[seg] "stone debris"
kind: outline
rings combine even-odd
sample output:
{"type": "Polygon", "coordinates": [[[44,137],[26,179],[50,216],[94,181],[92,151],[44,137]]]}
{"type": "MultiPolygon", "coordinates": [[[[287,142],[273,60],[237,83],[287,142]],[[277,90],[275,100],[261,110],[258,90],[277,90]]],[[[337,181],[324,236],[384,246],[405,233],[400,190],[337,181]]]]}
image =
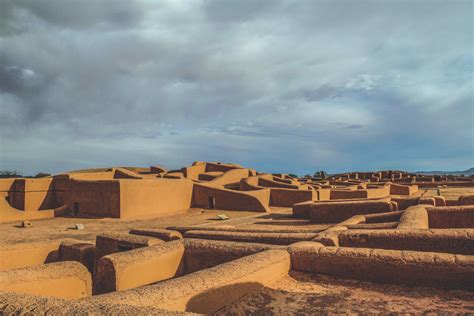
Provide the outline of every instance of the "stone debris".
{"type": "Polygon", "coordinates": [[[24,228],[30,228],[34,225],[29,221],[22,221],[21,223],[21,227],[24,228]]]}

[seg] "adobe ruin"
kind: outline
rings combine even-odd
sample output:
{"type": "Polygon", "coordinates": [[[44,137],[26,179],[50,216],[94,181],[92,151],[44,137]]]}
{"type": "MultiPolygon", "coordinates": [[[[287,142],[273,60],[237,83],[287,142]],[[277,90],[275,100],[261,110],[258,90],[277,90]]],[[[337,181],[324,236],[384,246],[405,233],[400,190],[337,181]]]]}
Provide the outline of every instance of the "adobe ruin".
{"type": "Polygon", "coordinates": [[[267,174],[235,164],[215,162],[195,162],[178,170],[167,170],[159,165],[146,168],[116,168],[71,172],[40,179],[1,179],[0,230],[0,314],[36,313],[155,314],[201,313],[205,314],[248,313],[389,312],[419,312],[440,311],[465,313],[474,310],[474,177],[444,176],[424,176],[400,171],[354,172],[322,177],[296,178],[286,174],[267,174]],[[32,227],[22,228],[20,221],[32,221],[32,227]],[[226,214],[230,219],[221,221],[216,215],[226,214]],[[424,301],[438,304],[432,310],[424,301]],[[85,229],[75,229],[75,224],[82,224],[85,229]]]}

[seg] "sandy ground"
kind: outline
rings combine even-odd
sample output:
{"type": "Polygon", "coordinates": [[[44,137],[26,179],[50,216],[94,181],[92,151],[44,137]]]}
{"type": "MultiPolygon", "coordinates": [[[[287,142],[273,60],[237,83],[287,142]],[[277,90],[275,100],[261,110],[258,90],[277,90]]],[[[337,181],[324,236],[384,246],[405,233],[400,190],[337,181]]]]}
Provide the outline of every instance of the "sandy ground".
{"type": "Polygon", "coordinates": [[[207,227],[224,225],[229,227],[250,228],[256,228],[264,230],[281,229],[300,229],[304,231],[321,231],[330,225],[309,224],[308,220],[296,220],[288,217],[292,210],[288,208],[275,208],[271,214],[265,213],[235,211],[191,209],[180,215],[162,218],[133,220],[123,220],[106,218],[100,219],[65,217],[61,217],[32,221],[34,227],[28,228],[20,228],[19,223],[8,223],[0,224],[0,239],[4,245],[8,244],[23,243],[71,238],[88,241],[95,241],[96,235],[106,232],[127,232],[131,229],[158,228],[165,228],[171,226],[198,226],[203,228],[207,227]],[[217,214],[226,214],[231,219],[222,221],[217,219],[217,214]],[[77,230],[71,229],[76,224],[84,224],[84,230],[77,230]]]}
{"type": "Polygon", "coordinates": [[[28,228],[23,228],[19,227],[19,223],[8,223],[0,224],[0,240],[4,243],[22,243],[36,241],[52,240],[66,238],[72,238],[90,241],[95,241],[96,235],[106,232],[127,232],[131,229],[140,228],[165,228],[171,226],[219,225],[232,223],[237,219],[244,219],[247,221],[254,217],[265,216],[266,214],[251,212],[212,210],[206,211],[199,209],[191,209],[186,212],[179,215],[168,217],[151,219],[129,220],[123,220],[107,218],[100,219],[67,217],[61,217],[32,221],[34,227],[28,228]],[[232,219],[224,221],[220,221],[216,220],[216,216],[223,213],[227,214],[232,219]],[[71,229],[77,222],[84,225],[84,230],[77,230],[71,229]]]}
{"type": "Polygon", "coordinates": [[[458,188],[455,187],[451,188],[439,188],[439,190],[440,194],[444,196],[448,200],[456,200],[462,195],[474,195],[474,187],[464,188],[458,188]]]}
{"type": "Polygon", "coordinates": [[[397,285],[378,284],[346,279],[338,279],[333,277],[321,275],[314,275],[298,272],[291,272],[289,276],[285,277],[265,288],[256,295],[248,296],[233,304],[217,312],[216,315],[306,315],[335,314],[343,315],[352,314],[397,313],[424,313],[433,312],[437,314],[470,313],[474,314],[474,293],[462,291],[449,291],[438,289],[397,285]]]}

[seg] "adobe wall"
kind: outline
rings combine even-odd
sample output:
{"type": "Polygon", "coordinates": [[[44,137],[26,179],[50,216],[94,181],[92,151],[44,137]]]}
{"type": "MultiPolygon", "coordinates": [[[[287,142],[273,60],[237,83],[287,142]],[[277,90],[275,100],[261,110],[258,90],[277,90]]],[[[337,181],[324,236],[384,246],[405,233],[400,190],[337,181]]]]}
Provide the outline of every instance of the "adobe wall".
{"type": "Polygon", "coordinates": [[[154,307],[139,307],[127,305],[101,304],[93,304],[86,299],[74,300],[51,297],[44,297],[28,294],[22,294],[10,292],[0,292],[0,315],[22,315],[26,313],[34,313],[36,315],[189,315],[189,313],[172,312],[154,307]]]}
{"type": "Polygon", "coordinates": [[[292,209],[292,213],[294,217],[303,218],[309,218],[309,211],[311,208],[313,204],[327,203],[327,202],[331,203],[350,202],[362,202],[371,201],[386,202],[390,202],[390,198],[377,198],[373,199],[349,199],[342,201],[331,201],[325,200],[300,202],[294,204],[292,209]]]}
{"type": "Polygon", "coordinates": [[[258,181],[258,185],[262,187],[279,188],[295,189],[299,189],[299,185],[289,184],[277,181],[275,181],[272,179],[268,179],[260,177],[259,177],[258,181]]]}
{"type": "MultiPolygon", "coordinates": [[[[167,229],[179,231],[182,235],[183,234],[188,231],[200,230],[224,232],[225,231],[229,232],[252,233],[263,233],[261,232],[270,233],[297,233],[308,232],[312,233],[315,232],[322,231],[326,228],[314,228],[305,229],[294,227],[296,228],[274,228],[270,229],[266,228],[263,232],[261,228],[249,228],[235,227],[231,226],[229,227],[224,225],[222,226],[171,226],[167,229]]],[[[327,226],[330,227],[329,223],[327,226]]],[[[326,225],[321,225],[323,227],[326,225]]]]}
{"type": "Polygon", "coordinates": [[[356,248],[323,247],[318,242],[313,245],[295,245],[289,248],[292,264],[292,269],[312,273],[318,273],[374,282],[414,285],[459,289],[474,290],[474,256],[470,256],[425,252],[356,248]]]}
{"type": "Polygon", "coordinates": [[[179,276],[183,274],[182,260],[185,248],[183,239],[173,241],[142,248],[112,254],[102,257],[99,261],[96,277],[94,281],[94,289],[96,294],[100,294],[129,289],[157,282],[179,276]]]}
{"type": "Polygon", "coordinates": [[[330,201],[331,189],[327,188],[321,188],[316,190],[318,193],[318,199],[316,200],[323,201],[330,201]]]}
{"type": "Polygon", "coordinates": [[[360,215],[367,214],[388,212],[393,211],[394,206],[390,202],[378,201],[353,201],[349,202],[325,202],[313,203],[308,211],[312,223],[336,223],[341,222],[355,215],[360,215]]]}
{"type": "Polygon", "coordinates": [[[0,191],[2,194],[3,195],[7,193],[10,189],[13,183],[16,179],[14,178],[9,178],[1,179],[0,177],[0,191]]]}
{"type": "Polygon", "coordinates": [[[150,166],[150,173],[153,174],[158,174],[162,173],[167,172],[167,169],[161,166],[157,165],[152,165],[154,166],[150,166]]]}
{"type": "Polygon", "coordinates": [[[474,195],[463,195],[458,198],[458,204],[462,206],[465,205],[474,205],[474,195]]]}
{"type": "Polygon", "coordinates": [[[395,211],[391,212],[373,214],[370,214],[364,215],[367,224],[368,223],[375,223],[392,222],[396,222],[398,223],[404,211],[395,211]]]}
{"type": "MultiPolygon", "coordinates": [[[[202,163],[204,164],[199,164],[183,168],[183,173],[186,178],[193,180],[198,180],[200,174],[205,173],[206,171],[206,163],[202,163]]],[[[222,171],[220,170],[213,170],[216,171],[222,171]]]]}
{"type": "MultiPolygon", "coordinates": [[[[255,190],[263,188],[258,185],[259,180],[259,176],[260,177],[264,175],[261,175],[257,176],[253,176],[241,179],[239,185],[239,190],[242,191],[248,191],[255,190]]],[[[271,176],[269,174],[265,176],[271,176]]]]}
{"type": "Polygon", "coordinates": [[[0,196],[0,223],[14,222],[18,221],[27,220],[34,220],[38,219],[51,218],[55,216],[55,211],[53,210],[31,211],[25,212],[12,207],[5,198],[0,196]]]}
{"type": "Polygon", "coordinates": [[[120,180],[96,180],[92,181],[84,180],[70,180],[70,190],[66,197],[66,201],[71,212],[82,216],[99,217],[105,217],[120,218],[121,214],[120,210],[121,206],[120,195],[120,180]]]}
{"type": "MultiPolygon", "coordinates": [[[[181,172],[169,172],[163,175],[162,174],[162,178],[173,179],[182,179],[186,178],[184,174],[181,172]]],[[[187,178],[190,179],[192,178],[187,178]]]]}
{"type": "Polygon", "coordinates": [[[114,168],[113,171],[113,178],[116,179],[143,179],[143,176],[129,170],[122,168],[114,168]]]}
{"type": "Polygon", "coordinates": [[[315,203],[312,201],[307,201],[305,202],[295,203],[292,207],[292,216],[296,218],[309,218],[309,212],[311,208],[311,206],[315,203]]]}
{"type": "Polygon", "coordinates": [[[68,173],[62,174],[57,176],[67,176],[70,178],[68,179],[77,180],[112,180],[114,176],[114,172],[112,168],[108,171],[98,172],[86,172],[68,173]]]}
{"type": "Polygon", "coordinates": [[[339,246],[339,236],[341,232],[348,230],[348,226],[352,225],[356,225],[360,224],[365,223],[365,216],[361,215],[355,215],[345,220],[318,233],[312,240],[313,242],[317,242],[327,246],[339,246]]]}
{"type": "Polygon", "coordinates": [[[405,195],[409,196],[412,195],[418,191],[418,186],[416,185],[403,185],[391,183],[390,186],[390,194],[393,195],[405,195]]]}
{"type": "Polygon", "coordinates": [[[101,258],[104,256],[124,251],[128,251],[134,249],[151,246],[158,244],[163,243],[163,241],[159,239],[153,237],[133,235],[121,233],[105,233],[96,236],[96,248],[94,260],[94,265],[95,271],[94,275],[96,275],[98,264],[101,258]]]}
{"type": "Polygon", "coordinates": [[[411,206],[405,210],[400,219],[397,229],[429,229],[429,221],[427,208],[432,206],[431,205],[419,204],[421,205],[411,206]]]}
{"type": "Polygon", "coordinates": [[[290,256],[286,250],[268,250],[229,262],[184,276],[155,284],[124,291],[111,293],[91,298],[87,300],[96,304],[126,304],[136,306],[151,306],[176,311],[184,311],[209,314],[240,299],[244,296],[257,292],[264,286],[279,279],[288,273],[290,266],[290,256]]]}
{"type": "Polygon", "coordinates": [[[77,262],[70,261],[66,262],[58,262],[10,270],[0,271],[0,288],[4,291],[27,294],[32,294],[42,296],[51,296],[61,298],[65,298],[76,299],[86,297],[91,295],[91,275],[85,266],[77,262]]]}
{"type": "Polygon", "coordinates": [[[398,221],[393,222],[370,223],[364,223],[349,225],[347,225],[347,228],[351,230],[369,229],[373,230],[382,229],[395,229],[398,225],[398,221]]]}
{"type": "Polygon", "coordinates": [[[208,162],[205,164],[206,170],[205,168],[205,172],[209,172],[218,171],[225,172],[229,171],[233,169],[237,169],[244,168],[241,166],[236,164],[216,163],[212,162],[208,162]]]}
{"type": "Polygon", "coordinates": [[[242,179],[247,177],[250,175],[250,171],[247,169],[240,168],[238,169],[232,169],[226,172],[220,176],[208,182],[210,185],[219,186],[223,186],[232,183],[238,182],[242,179]]]}
{"type": "Polygon", "coordinates": [[[24,179],[14,179],[8,193],[7,194],[7,199],[9,204],[14,208],[18,210],[24,210],[25,208],[25,191],[26,187],[24,179]]]}
{"type": "Polygon", "coordinates": [[[271,188],[270,191],[270,206],[290,207],[297,203],[300,203],[306,201],[312,201],[318,199],[318,192],[313,190],[299,190],[291,189],[271,188]]]}
{"type": "Polygon", "coordinates": [[[192,207],[205,208],[209,208],[209,199],[214,198],[215,209],[265,212],[269,211],[268,204],[269,206],[270,191],[265,189],[252,191],[245,191],[245,192],[229,190],[230,189],[217,188],[202,184],[194,184],[192,199],[192,207]]]}
{"type": "Polygon", "coordinates": [[[330,200],[347,199],[361,199],[368,198],[368,194],[367,190],[343,190],[331,189],[330,192],[330,200]]]}
{"type": "Polygon", "coordinates": [[[372,248],[419,251],[428,252],[436,252],[457,254],[474,255],[474,229],[461,230],[443,229],[431,229],[427,230],[379,230],[375,231],[367,230],[358,230],[356,231],[350,230],[342,232],[339,236],[339,244],[343,247],[372,248]]]}
{"type": "MultiPolygon", "coordinates": [[[[313,200],[319,200],[320,192],[315,190],[301,189],[290,189],[278,187],[267,187],[270,191],[270,200],[269,204],[272,206],[289,207],[293,206],[296,203],[313,200]]],[[[239,191],[250,191],[259,190],[265,187],[258,184],[260,180],[265,181],[269,181],[273,178],[271,174],[263,174],[261,175],[243,178],[240,182],[239,187],[239,191]]],[[[294,186],[297,188],[304,187],[302,186],[294,186]]],[[[329,197],[329,190],[327,190],[327,194],[329,197]]]]}
{"type": "Polygon", "coordinates": [[[127,180],[120,180],[120,218],[125,219],[151,217],[163,217],[177,214],[190,208],[193,189],[193,182],[187,179],[178,179],[174,180],[168,179],[161,179],[127,180]]]}
{"type": "Polygon", "coordinates": [[[87,268],[90,273],[94,273],[94,260],[96,249],[95,244],[88,242],[73,240],[66,240],[61,242],[59,249],[59,261],[75,261],[80,263],[87,267],[87,268]]]}
{"type": "Polygon", "coordinates": [[[460,206],[454,207],[433,207],[427,208],[429,220],[429,228],[474,228],[474,206],[460,206]]]}
{"type": "Polygon", "coordinates": [[[223,172],[207,172],[199,174],[198,179],[199,180],[205,181],[209,181],[213,180],[218,177],[224,174],[223,172]]]}
{"type": "Polygon", "coordinates": [[[271,244],[282,245],[287,245],[296,242],[310,240],[316,237],[316,233],[309,232],[297,233],[285,233],[263,232],[246,232],[224,231],[205,230],[205,227],[201,230],[189,230],[184,235],[185,238],[208,239],[213,240],[224,240],[238,242],[251,242],[271,244]]]}
{"type": "Polygon", "coordinates": [[[282,247],[273,245],[258,243],[234,242],[229,241],[211,240],[185,238],[185,243],[184,262],[186,274],[205,269],[224,263],[232,261],[245,256],[271,249],[276,249],[282,247]]]}
{"type": "Polygon", "coordinates": [[[50,209],[61,206],[56,200],[56,193],[52,184],[52,178],[46,178],[44,179],[15,179],[10,188],[8,194],[8,199],[11,206],[17,209],[27,211],[34,211],[50,209]]]}
{"type": "Polygon", "coordinates": [[[400,210],[404,210],[411,206],[418,205],[419,201],[420,198],[418,197],[409,198],[401,197],[393,197],[390,199],[398,204],[398,209],[400,210]]]}
{"type": "Polygon", "coordinates": [[[59,253],[58,251],[61,241],[55,240],[56,241],[34,242],[15,244],[4,244],[0,245],[0,271],[20,268],[54,262],[59,260],[59,253]]]}
{"type": "Polygon", "coordinates": [[[182,234],[179,231],[173,230],[154,228],[150,228],[146,229],[133,229],[129,231],[129,234],[136,235],[152,237],[165,241],[171,241],[181,239],[183,238],[182,234]]]}

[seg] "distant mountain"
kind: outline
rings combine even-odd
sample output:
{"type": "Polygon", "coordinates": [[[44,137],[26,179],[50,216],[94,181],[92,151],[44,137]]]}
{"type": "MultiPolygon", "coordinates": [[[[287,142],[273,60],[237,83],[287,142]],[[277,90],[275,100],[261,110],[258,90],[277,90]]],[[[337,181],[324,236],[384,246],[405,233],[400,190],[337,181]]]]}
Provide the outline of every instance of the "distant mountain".
{"type": "Polygon", "coordinates": [[[467,170],[461,171],[418,171],[414,172],[414,173],[426,175],[446,175],[444,174],[451,175],[460,175],[462,174],[466,176],[474,175],[474,167],[467,170]]]}

